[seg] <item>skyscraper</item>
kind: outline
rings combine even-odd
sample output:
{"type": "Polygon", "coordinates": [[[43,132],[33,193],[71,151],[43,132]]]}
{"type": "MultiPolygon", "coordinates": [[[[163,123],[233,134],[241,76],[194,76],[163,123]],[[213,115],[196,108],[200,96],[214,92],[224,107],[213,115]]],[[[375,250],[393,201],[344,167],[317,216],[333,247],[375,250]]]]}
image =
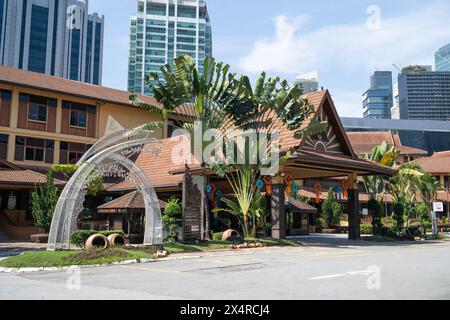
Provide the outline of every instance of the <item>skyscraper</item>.
{"type": "Polygon", "coordinates": [[[88,15],[88,6],[89,0],[0,0],[0,64],[30,71],[42,73],[94,84],[101,84],[102,77],[104,17],[97,14],[88,15]]]}
{"type": "Polygon", "coordinates": [[[438,72],[428,71],[431,69],[418,66],[404,68],[398,77],[399,93],[400,119],[425,120],[433,120],[450,121],[450,72],[438,72]]]}
{"type": "Polygon", "coordinates": [[[137,0],[138,10],[137,15],[131,18],[130,33],[130,50],[128,84],[128,91],[148,95],[153,94],[144,81],[144,77],[150,72],[160,72],[160,68],[166,64],[173,64],[175,58],[182,55],[191,55],[196,61],[202,73],[203,61],[207,56],[212,56],[212,41],[211,26],[206,1],[202,0],[137,0]]]}
{"type": "Polygon", "coordinates": [[[441,48],[435,53],[435,57],[436,71],[445,72],[450,72],[450,44],[447,45],[441,48]]]}
{"type": "Polygon", "coordinates": [[[370,118],[391,119],[391,109],[393,106],[393,96],[392,73],[389,71],[376,71],[371,77],[371,84],[369,89],[364,93],[363,98],[363,102],[364,118],[370,118]]]}
{"type": "Polygon", "coordinates": [[[295,82],[295,85],[300,86],[303,91],[304,94],[315,92],[317,92],[319,88],[318,76],[318,72],[317,71],[313,71],[313,72],[298,76],[295,82]]]}

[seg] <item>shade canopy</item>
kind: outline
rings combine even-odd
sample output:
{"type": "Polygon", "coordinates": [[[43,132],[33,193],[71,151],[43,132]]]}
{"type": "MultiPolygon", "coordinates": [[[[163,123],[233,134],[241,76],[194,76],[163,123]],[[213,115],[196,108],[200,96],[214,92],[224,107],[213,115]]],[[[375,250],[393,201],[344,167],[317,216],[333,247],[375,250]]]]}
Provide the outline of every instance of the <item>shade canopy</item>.
{"type": "MultiPolygon", "coordinates": [[[[136,211],[145,210],[145,204],[144,199],[142,193],[138,191],[134,191],[100,206],[97,209],[98,213],[104,214],[125,213],[136,211]]],[[[167,203],[159,199],[160,208],[166,208],[167,203]]]]}

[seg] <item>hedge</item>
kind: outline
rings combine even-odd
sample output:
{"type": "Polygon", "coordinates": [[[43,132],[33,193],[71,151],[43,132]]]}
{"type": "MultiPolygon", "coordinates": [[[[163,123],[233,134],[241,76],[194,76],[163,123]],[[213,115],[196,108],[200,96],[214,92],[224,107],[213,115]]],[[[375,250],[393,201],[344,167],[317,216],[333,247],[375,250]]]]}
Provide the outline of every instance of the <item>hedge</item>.
{"type": "Polygon", "coordinates": [[[80,230],[82,231],[77,231],[72,233],[70,237],[70,242],[73,244],[77,245],[83,249],[87,240],[87,239],[93,235],[97,234],[101,234],[107,237],[112,234],[117,234],[124,235],[124,232],[121,230],[105,231],[85,230],[80,230]]]}
{"type": "Polygon", "coordinates": [[[222,241],[223,236],[223,232],[217,232],[219,233],[214,233],[213,236],[213,240],[216,241],[222,241]]]}
{"type": "Polygon", "coordinates": [[[373,234],[373,227],[372,225],[362,224],[360,225],[361,233],[361,234],[365,235],[369,235],[373,234]]]}

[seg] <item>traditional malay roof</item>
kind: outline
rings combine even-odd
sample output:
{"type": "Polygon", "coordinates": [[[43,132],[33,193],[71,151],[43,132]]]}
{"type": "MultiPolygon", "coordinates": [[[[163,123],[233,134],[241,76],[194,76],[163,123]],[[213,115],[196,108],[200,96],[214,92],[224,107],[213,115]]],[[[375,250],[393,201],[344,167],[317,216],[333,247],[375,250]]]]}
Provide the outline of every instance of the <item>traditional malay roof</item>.
{"type": "MultiPolygon", "coordinates": [[[[313,121],[326,121],[330,124],[326,132],[315,136],[302,139],[295,139],[292,132],[286,127],[281,126],[280,138],[283,152],[291,151],[293,155],[287,162],[286,166],[293,168],[307,168],[313,170],[330,170],[329,176],[344,175],[350,172],[355,172],[362,175],[371,174],[391,175],[395,172],[390,168],[365,160],[359,159],[355,153],[348,139],[333,103],[330,93],[327,90],[306,95],[305,96],[316,111],[302,124],[304,129],[313,121]]],[[[154,187],[160,190],[180,190],[186,163],[194,174],[198,174],[201,170],[200,162],[191,154],[187,155],[184,160],[179,161],[179,151],[184,147],[185,151],[189,149],[189,142],[183,137],[178,137],[163,140],[155,143],[161,150],[158,156],[147,153],[140,154],[136,163],[144,172],[154,187]]],[[[124,182],[107,189],[112,192],[135,190],[135,186],[128,182],[124,182]]]]}
{"type": "Polygon", "coordinates": [[[450,175],[450,151],[443,152],[439,152],[430,157],[426,157],[415,160],[414,163],[419,165],[427,172],[431,174],[443,174],[450,175]]]}
{"type": "MultiPolygon", "coordinates": [[[[119,213],[135,210],[141,210],[145,209],[145,204],[144,199],[142,193],[138,191],[134,191],[127,194],[121,197],[111,201],[98,207],[97,210],[100,213],[108,214],[119,213]]],[[[160,208],[164,208],[167,204],[166,202],[159,200],[160,208]]]]}
{"type": "MultiPolygon", "coordinates": [[[[0,184],[5,185],[24,185],[33,186],[43,184],[46,182],[46,175],[32,170],[23,168],[13,164],[6,161],[0,161],[0,184]]],[[[56,179],[55,180],[55,185],[59,186],[63,186],[66,182],[56,179]]]]}
{"type": "Polygon", "coordinates": [[[408,156],[422,155],[426,155],[429,153],[427,151],[402,145],[401,140],[398,134],[394,134],[390,131],[383,132],[348,132],[347,135],[350,141],[350,142],[356,153],[361,154],[370,154],[373,148],[382,144],[385,140],[389,146],[394,147],[399,151],[401,155],[408,156]]]}

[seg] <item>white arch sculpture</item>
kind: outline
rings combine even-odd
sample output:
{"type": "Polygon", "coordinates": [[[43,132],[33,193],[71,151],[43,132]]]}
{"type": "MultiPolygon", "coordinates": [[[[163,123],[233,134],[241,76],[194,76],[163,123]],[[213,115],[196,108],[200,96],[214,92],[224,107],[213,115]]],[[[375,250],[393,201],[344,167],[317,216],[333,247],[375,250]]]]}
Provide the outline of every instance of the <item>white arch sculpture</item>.
{"type": "Polygon", "coordinates": [[[161,213],[157,196],[153,187],[144,173],[136,164],[123,154],[131,150],[132,155],[136,154],[134,150],[138,150],[141,146],[160,141],[149,136],[154,132],[148,131],[135,131],[121,130],[103,138],[96,143],[80,160],[78,164],[80,167],[77,171],[71,178],[63,190],[56,206],[51,225],[47,250],[51,251],[58,250],[66,250],[70,249],[70,235],[80,211],[80,207],[83,203],[85,194],[84,189],[91,174],[99,165],[106,161],[112,161],[117,163],[126,168],[133,176],[135,185],[143,194],[145,205],[145,224],[144,245],[162,244],[162,230],[161,213]]]}

